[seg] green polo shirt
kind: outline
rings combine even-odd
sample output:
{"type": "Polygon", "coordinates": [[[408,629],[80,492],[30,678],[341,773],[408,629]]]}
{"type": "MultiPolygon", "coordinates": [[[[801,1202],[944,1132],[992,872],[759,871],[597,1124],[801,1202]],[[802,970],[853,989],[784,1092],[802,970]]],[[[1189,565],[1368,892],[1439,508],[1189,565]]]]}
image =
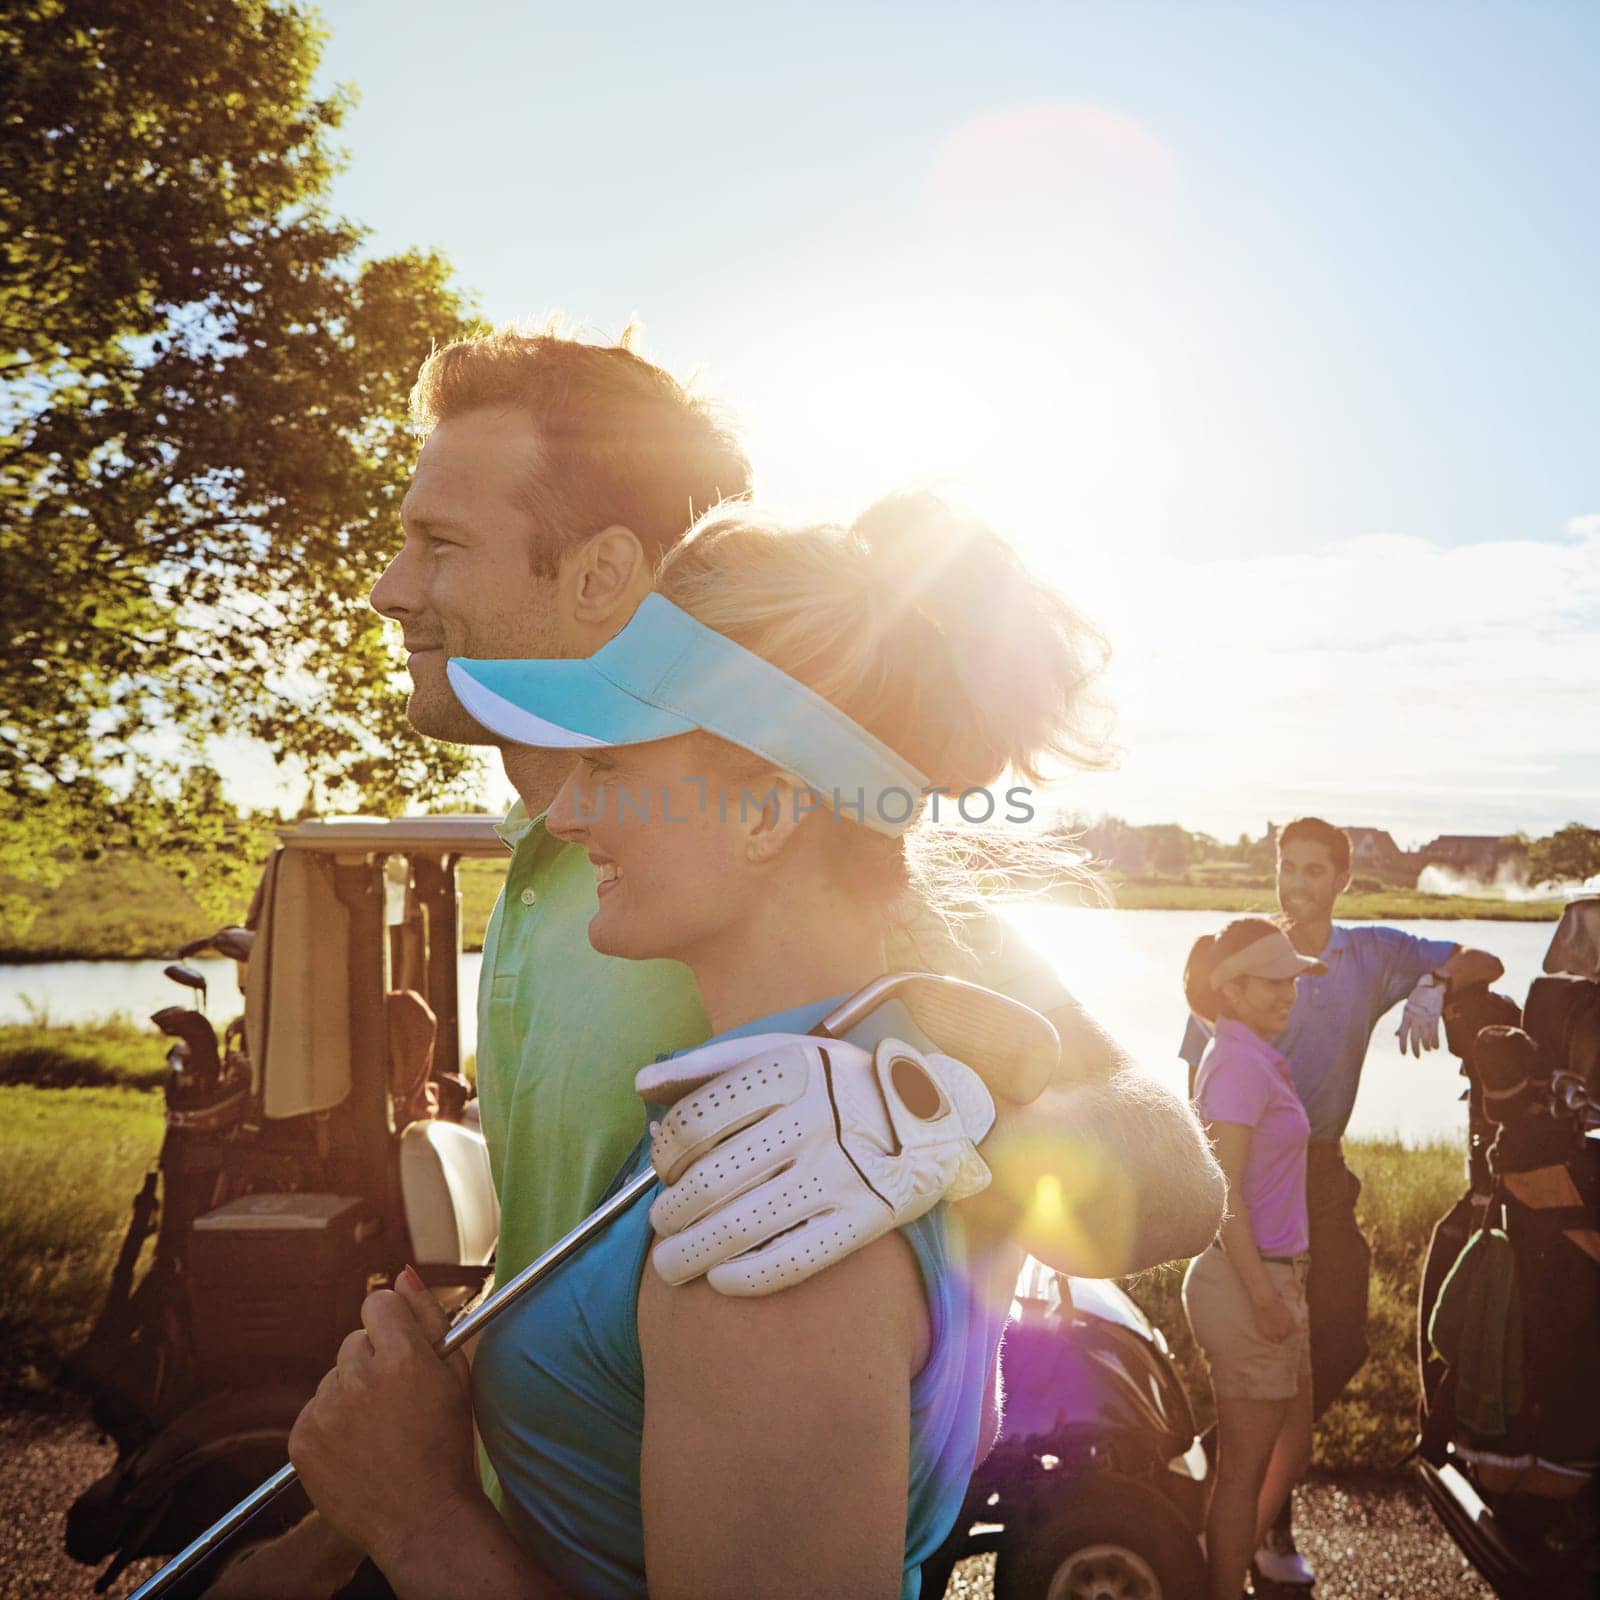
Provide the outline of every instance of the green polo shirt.
{"type": "Polygon", "coordinates": [[[594,870],[584,851],[547,835],[542,817],[532,820],[519,800],[498,832],[513,851],[508,873],[486,931],[478,1001],[477,1081],[482,1125],[501,1208],[496,1280],[505,1281],[577,1224],[595,1205],[644,1130],[644,1107],[633,1091],[634,1074],[659,1056],[703,1042],[711,1031],[688,968],[669,960],[629,961],[599,954],[589,944],[586,927],[598,908],[594,870]]]}
{"type": "MultiPolygon", "coordinates": [[[[633,1091],[634,1074],[659,1056],[702,1043],[711,1031],[688,968],[668,960],[628,961],[596,953],[586,933],[598,905],[593,868],[582,848],[555,840],[519,801],[498,831],[513,852],[506,880],[486,932],[479,996],[477,1079],[482,1125],[501,1208],[496,1281],[507,1280],[592,1211],[645,1128],[643,1106],[633,1091]]],[[[1069,998],[1051,966],[1000,917],[984,917],[962,931],[968,949],[956,948],[939,920],[930,916],[890,941],[889,970],[933,970],[981,983],[1049,1012],[1069,998]]]]}

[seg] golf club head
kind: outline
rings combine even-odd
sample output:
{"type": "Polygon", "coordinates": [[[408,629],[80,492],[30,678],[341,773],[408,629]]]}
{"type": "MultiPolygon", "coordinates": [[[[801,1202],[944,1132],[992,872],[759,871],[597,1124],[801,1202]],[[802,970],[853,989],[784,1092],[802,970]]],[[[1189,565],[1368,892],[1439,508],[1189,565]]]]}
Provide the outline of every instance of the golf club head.
{"type": "Polygon", "coordinates": [[[255,930],[230,925],[220,930],[212,936],[209,942],[212,948],[222,955],[238,962],[248,961],[256,936],[255,930]]]}
{"type": "Polygon", "coordinates": [[[178,961],[167,965],[164,969],[164,975],[172,981],[186,988],[203,992],[207,987],[207,981],[204,976],[192,967],[178,961]]]}
{"type": "Polygon", "coordinates": [[[191,1007],[174,1005],[161,1008],[150,1016],[150,1020],[162,1033],[175,1037],[184,1037],[179,1024],[181,1020],[195,1015],[191,1007]]]}
{"type": "Polygon", "coordinates": [[[151,1020],[161,1031],[180,1041],[184,1047],[188,1073],[199,1084],[208,1088],[217,1082],[221,1068],[215,1032],[210,1023],[199,1013],[191,1008],[172,1005],[153,1014],[151,1020]]]}
{"type": "MultiPolygon", "coordinates": [[[[969,982],[927,973],[890,974],[854,995],[823,1020],[817,1031],[836,1036],[853,1035],[857,1043],[865,1043],[860,1030],[869,1017],[885,1009],[905,1015],[934,1048],[969,1065],[995,1095],[1020,1106],[1033,1102],[1045,1090],[1059,1063],[1060,1041],[1056,1030],[1046,1017],[1021,1002],[969,982]]],[[[883,1020],[894,1030],[890,1016],[883,1020]]]]}

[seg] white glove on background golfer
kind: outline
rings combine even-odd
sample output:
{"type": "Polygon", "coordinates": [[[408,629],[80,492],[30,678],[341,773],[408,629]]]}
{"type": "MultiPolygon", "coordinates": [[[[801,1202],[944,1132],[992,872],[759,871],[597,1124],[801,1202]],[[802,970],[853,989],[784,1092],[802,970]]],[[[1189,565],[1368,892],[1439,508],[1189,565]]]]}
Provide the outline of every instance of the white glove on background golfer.
{"type": "Polygon", "coordinates": [[[1406,1001],[1397,1033],[1402,1054],[1409,1050],[1417,1058],[1426,1050],[1439,1048],[1439,1027],[1448,984],[1431,972],[1421,978],[1406,1001]]]}
{"type": "Polygon", "coordinates": [[[678,1285],[703,1274],[718,1293],[757,1296],[792,1286],[947,1199],[960,1200],[988,1186],[991,1173],[975,1148],[994,1124],[995,1104],[979,1076],[958,1060],[885,1039],[871,1053],[851,1043],[809,1036],[772,1035],[725,1041],[640,1071],[635,1087],[646,1100],[673,1105],[652,1131],[652,1162],[665,1187],[651,1207],[651,1221],[660,1238],[651,1258],[664,1281],[678,1285]]]}

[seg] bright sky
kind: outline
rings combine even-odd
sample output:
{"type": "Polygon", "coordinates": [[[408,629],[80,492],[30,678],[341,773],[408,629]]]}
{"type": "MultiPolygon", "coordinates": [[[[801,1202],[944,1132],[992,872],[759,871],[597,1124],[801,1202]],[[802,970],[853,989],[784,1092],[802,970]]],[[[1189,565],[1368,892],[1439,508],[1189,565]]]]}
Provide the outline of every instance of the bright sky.
{"type": "Polygon", "coordinates": [[[437,244],[496,321],[560,308],[605,331],[641,315],[650,354],[681,375],[695,369],[742,421],[763,491],[793,509],[847,518],[887,487],[933,478],[962,488],[1102,622],[1113,639],[1125,758],[1117,775],[1071,782],[1072,801],[1144,821],[1174,820],[1229,836],[1304,809],[1392,829],[1400,840],[1600,821],[1600,440],[1597,420],[1600,119],[1593,90],[1600,8],[1590,3],[1224,3],[664,5],[329,0],[324,80],[359,85],[336,201],[387,249],[437,244]]]}

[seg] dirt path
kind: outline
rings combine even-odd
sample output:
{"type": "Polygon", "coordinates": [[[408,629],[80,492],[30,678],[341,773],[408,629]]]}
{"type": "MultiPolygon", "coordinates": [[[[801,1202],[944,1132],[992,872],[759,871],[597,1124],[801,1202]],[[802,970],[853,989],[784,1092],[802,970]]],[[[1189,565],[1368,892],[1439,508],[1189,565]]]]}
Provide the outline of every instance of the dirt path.
{"type": "MultiPolygon", "coordinates": [[[[112,1464],[115,1450],[100,1439],[82,1411],[54,1405],[8,1404],[0,1412],[0,1600],[85,1600],[93,1595],[98,1570],[72,1561],[62,1548],[65,1513],[74,1498],[112,1464]]],[[[160,1566],[155,1560],[134,1563],[111,1591],[120,1596],[160,1566]]]]}
{"type": "MultiPolygon", "coordinates": [[[[1303,1549],[1322,1575],[1314,1591],[1315,1600],[1494,1600],[1491,1593],[1468,1567],[1407,1479],[1315,1479],[1299,1490],[1297,1524],[1303,1549]]],[[[12,1406],[0,1411],[0,1600],[89,1600],[97,1573],[68,1559],[62,1547],[63,1517],[73,1498],[110,1464],[113,1455],[81,1413],[56,1407],[12,1406]]],[[[980,1562],[959,1572],[948,1593],[957,1600],[988,1600],[991,1588],[980,1562]]],[[[147,1561],[135,1564],[111,1590],[123,1596],[159,1564],[147,1561]]]]}

